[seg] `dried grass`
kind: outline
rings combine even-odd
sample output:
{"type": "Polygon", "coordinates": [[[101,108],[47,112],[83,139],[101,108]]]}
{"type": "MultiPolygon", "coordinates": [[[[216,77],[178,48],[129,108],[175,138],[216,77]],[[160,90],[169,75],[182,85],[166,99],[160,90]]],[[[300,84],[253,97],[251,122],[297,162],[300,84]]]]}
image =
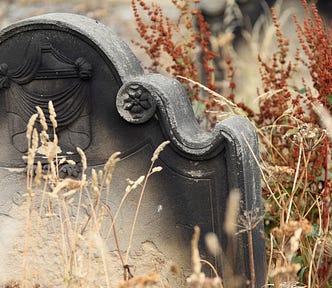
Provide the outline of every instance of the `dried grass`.
{"type": "MultiPolygon", "coordinates": [[[[82,264],[88,270],[92,270],[92,257],[90,249],[95,247],[100,250],[107,288],[113,284],[107,275],[107,253],[104,248],[104,240],[98,232],[106,213],[113,220],[107,236],[107,240],[112,235],[117,243],[115,224],[120,210],[128,195],[136,189],[141,188],[141,195],[131,230],[130,242],[125,257],[118,251],[122,267],[126,266],[140,206],[143,198],[146,182],[151,175],[160,171],[160,167],[153,167],[153,163],[157,159],[159,151],[152,158],[152,164],[147,174],[133,181],[129,180],[128,185],[117,211],[114,215],[101,201],[101,194],[109,190],[115,168],[120,159],[118,153],[112,155],[102,171],[92,170],[91,182],[86,179],[86,160],[83,151],[79,150],[83,168],[82,179],[73,181],[59,178],[57,157],[58,145],[56,135],[51,141],[47,132],[48,128],[42,112],[38,111],[28,122],[27,137],[29,148],[27,160],[27,211],[25,254],[25,274],[23,281],[10,281],[3,287],[39,287],[39,284],[31,284],[30,273],[31,266],[30,255],[36,255],[33,246],[35,242],[31,235],[34,224],[37,230],[42,228],[40,219],[36,220],[33,210],[37,208],[37,215],[42,216],[44,204],[48,203],[48,209],[45,215],[49,220],[57,238],[63,261],[63,283],[77,287],[91,285],[86,273],[82,273],[82,264]],[[45,175],[40,162],[34,167],[39,142],[43,143],[50,165],[45,175]],[[68,211],[71,201],[78,195],[78,205],[74,220],[69,216],[68,211]],[[84,219],[85,224],[82,228],[79,223],[82,219],[82,210],[90,209],[89,217],[84,219]],[[39,135],[33,126],[39,117],[43,130],[39,135]],[[84,203],[81,195],[85,191],[88,196],[88,202],[84,203]],[[78,251],[82,242],[86,244],[87,251],[78,251]],[[40,202],[34,207],[36,198],[40,202]],[[79,260],[86,261],[79,264],[79,260]]],[[[299,149],[296,168],[288,166],[285,158],[285,165],[273,165],[256,160],[260,165],[266,197],[264,221],[268,229],[273,224],[274,228],[268,231],[267,244],[269,271],[265,286],[278,288],[289,287],[327,287],[332,274],[332,263],[326,268],[326,281],[320,281],[319,266],[325,256],[331,258],[331,223],[329,218],[327,225],[328,229],[324,229],[322,213],[322,190],[318,187],[310,187],[306,172],[311,170],[308,160],[313,150],[325,140],[325,134],[332,141],[332,118],[330,112],[320,105],[312,102],[314,109],[320,117],[322,125],[318,131],[309,126],[303,129],[304,123],[298,119],[294,119],[292,110],[287,110],[270,126],[261,127],[257,132],[270,145],[271,155],[283,156],[271,139],[274,132],[288,124],[283,123],[292,118],[296,124],[293,128],[296,133],[287,136],[299,149]],[[306,220],[315,211],[314,215],[319,215],[318,219],[306,220]],[[270,135],[264,132],[270,130],[270,135]]],[[[256,110],[259,98],[266,98],[278,95],[282,90],[269,91],[254,99],[247,95],[255,95],[257,86],[258,70],[256,59],[258,53],[265,59],[269,54],[274,40],[275,30],[270,15],[264,14],[253,28],[252,33],[244,33],[251,49],[244,54],[245,58],[234,51],[231,46],[232,35],[228,34],[212,42],[217,46],[221,46],[234,60],[235,65],[241,74],[238,83],[244,83],[237,86],[237,93],[244,102],[256,110]]],[[[188,286],[193,287],[201,287],[206,284],[210,287],[223,287],[216,271],[216,278],[208,278],[201,273],[201,263],[205,261],[200,258],[197,243],[199,232],[196,227],[192,244],[194,273],[188,279],[188,286]]],[[[118,287],[131,287],[157,284],[159,280],[156,273],[127,279],[118,287]]],[[[211,253],[218,257],[226,258],[215,235],[210,233],[206,240],[211,253]]],[[[254,219],[254,211],[249,211],[238,224],[242,224],[242,232],[249,233],[259,219],[254,219]]],[[[236,114],[245,114],[243,110],[220,94],[212,92],[218,102],[222,102],[221,106],[227,106],[229,111],[236,114]]],[[[293,10],[282,12],[281,1],[277,1],[276,11],[282,27],[287,22],[293,10]]],[[[236,216],[227,214],[232,220],[227,220],[229,236],[233,237],[236,216]]],[[[56,114],[50,105],[51,123],[56,130],[56,114]]],[[[53,1],[21,0],[22,4],[53,1]]],[[[289,89],[293,99],[300,95],[292,89],[289,89]]],[[[211,91],[196,82],[192,82],[210,93],[211,91]]],[[[305,82],[309,87],[312,83],[309,78],[305,78],[305,82]]],[[[230,202],[238,206],[238,199],[230,202]]],[[[226,117],[217,111],[220,119],[226,117]]],[[[225,271],[231,275],[234,271],[225,271]]],[[[235,278],[233,287],[237,286],[235,278]]],[[[186,78],[181,78],[187,81],[193,81],[186,78]]],[[[256,281],[252,278],[251,285],[256,281]]],[[[302,67],[296,67],[300,72],[302,67]]],[[[297,79],[296,84],[303,79],[297,79]]],[[[108,191],[106,198],[110,197],[108,191]]]]}
{"type": "Polygon", "coordinates": [[[29,122],[27,137],[29,144],[29,152],[26,158],[27,166],[26,223],[24,251],[24,273],[22,281],[10,281],[6,287],[32,287],[30,283],[35,280],[33,270],[38,269],[34,260],[39,254],[35,236],[49,233],[43,229],[50,229],[57,240],[54,254],[62,260],[61,271],[62,279],[58,279],[64,287],[95,287],[95,281],[101,281],[90,277],[94,269],[101,269],[103,276],[101,285],[108,287],[114,287],[109,269],[110,258],[106,243],[112,234],[117,248],[118,258],[123,268],[123,276],[125,280],[119,287],[143,287],[142,285],[153,285],[159,281],[158,275],[154,273],[132,278],[128,265],[131,246],[134,239],[136,224],[148,181],[151,176],[161,171],[162,167],[154,165],[169,141],[162,143],[155,151],[151,159],[151,164],[146,175],[140,177],[134,181],[129,180],[128,185],[114,217],[107,203],[111,201],[110,194],[112,178],[117,164],[120,160],[120,153],[113,153],[100,171],[91,170],[91,181],[87,174],[89,169],[84,151],[77,147],[77,151],[80,156],[82,169],[81,175],[79,179],[61,178],[59,174],[59,165],[66,163],[73,165],[77,164],[72,160],[68,160],[62,157],[58,161],[58,142],[56,134],[56,115],[52,103],[49,103],[49,109],[53,131],[52,137],[48,134],[49,128],[43,111],[37,107],[38,114],[33,115],[29,122]],[[129,194],[140,189],[140,196],[130,232],[128,245],[124,257],[120,249],[115,224],[123,204],[129,194]],[[44,157],[48,162],[48,169],[44,170],[40,161],[35,162],[39,145],[50,147],[44,157]],[[103,236],[101,227],[110,220],[110,228],[107,237],[103,236]],[[38,118],[41,125],[40,135],[34,126],[38,118]],[[100,259],[96,260],[93,254],[94,250],[98,251],[100,259]]]}

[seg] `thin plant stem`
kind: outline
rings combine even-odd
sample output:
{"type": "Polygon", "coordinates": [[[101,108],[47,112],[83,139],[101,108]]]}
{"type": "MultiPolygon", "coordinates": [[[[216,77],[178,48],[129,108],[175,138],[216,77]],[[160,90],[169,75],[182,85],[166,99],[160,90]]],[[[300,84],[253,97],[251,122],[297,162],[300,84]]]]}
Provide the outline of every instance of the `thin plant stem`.
{"type": "Polygon", "coordinates": [[[301,137],[300,149],[298,158],[297,165],[294,178],[293,186],[289,203],[290,201],[289,206],[286,219],[286,223],[288,223],[290,217],[293,200],[293,198],[296,192],[297,182],[300,169],[301,158],[302,152],[302,147],[303,141],[301,137]]]}
{"type": "Polygon", "coordinates": [[[319,205],[319,204],[318,197],[306,212],[304,216],[303,214],[303,218],[306,218],[311,211],[312,211],[314,207],[319,205]]]}
{"type": "Polygon", "coordinates": [[[255,281],[256,283],[255,275],[255,271],[254,254],[253,242],[252,233],[252,229],[251,227],[247,227],[250,228],[247,230],[249,246],[249,252],[251,276],[251,284],[250,282],[251,288],[255,288],[255,281]]]}
{"type": "Polygon", "coordinates": [[[198,86],[205,91],[209,93],[213,96],[217,98],[222,99],[226,105],[230,110],[234,112],[240,109],[236,104],[229,100],[227,98],[212,90],[198,82],[183,76],[177,75],[177,78],[179,78],[187,81],[193,84],[198,86]]]}
{"type": "MultiPolygon", "coordinates": [[[[273,253],[273,235],[274,234],[270,233],[270,255],[268,264],[268,268],[267,271],[271,271],[272,267],[273,253]]],[[[268,280],[269,276],[267,272],[266,275],[265,286],[268,287],[268,280]]]]}
{"type": "MultiPolygon", "coordinates": [[[[85,224],[81,230],[80,234],[83,235],[88,226],[88,225],[90,222],[92,218],[92,216],[93,215],[89,214],[88,218],[85,224]]],[[[97,208],[100,199],[100,195],[99,193],[97,198],[96,196],[96,198],[93,205],[91,204],[93,203],[89,203],[92,205],[92,209],[91,210],[95,212],[96,210],[96,206],[97,208]]],[[[88,199],[91,200],[91,198],[88,199]]]]}
{"type": "Polygon", "coordinates": [[[221,281],[221,278],[218,273],[216,269],[209,261],[202,259],[200,259],[200,263],[201,262],[209,266],[210,268],[218,279],[220,279],[219,283],[219,287],[222,288],[223,288],[221,281]]]}
{"type": "Polygon", "coordinates": [[[82,201],[82,197],[83,189],[82,185],[80,185],[79,192],[79,196],[77,208],[76,215],[75,214],[76,219],[74,227],[75,234],[78,233],[78,223],[80,216],[81,205],[82,201]]]}
{"type": "Polygon", "coordinates": [[[60,227],[61,234],[60,232],[61,238],[61,242],[62,246],[61,250],[62,254],[64,271],[63,272],[64,277],[63,278],[65,282],[68,280],[67,270],[68,266],[67,260],[68,258],[66,245],[65,238],[65,230],[63,224],[63,220],[62,215],[61,206],[58,198],[58,211],[60,227]]]}
{"type": "Polygon", "coordinates": [[[122,198],[118,207],[117,208],[116,212],[112,220],[111,226],[108,233],[107,234],[106,238],[107,240],[110,236],[113,230],[113,228],[120,212],[125,200],[129,194],[132,190],[130,190],[126,192],[122,198]]]}
{"type": "Polygon", "coordinates": [[[159,155],[170,142],[171,141],[165,141],[159,145],[154,152],[152,157],[151,160],[151,164],[145,177],[144,180],[139,199],[134,217],[130,234],[129,240],[125,257],[125,262],[127,266],[128,261],[134,233],[138,216],[138,215],[146,188],[149,177],[156,172],[157,172],[161,171],[162,167],[154,167],[154,165],[157,160],[159,156],[159,155]],[[156,168],[161,168],[159,169],[156,168]]]}
{"type": "MultiPolygon", "coordinates": [[[[98,243],[101,237],[100,232],[100,227],[97,220],[98,219],[96,214],[95,205],[92,204],[92,199],[91,199],[89,191],[87,191],[87,195],[90,203],[91,209],[91,214],[94,216],[92,217],[95,223],[95,227],[96,229],[95,234],[96,232],[96,237],[98,237],[98,243]]],[[[106,259],[103,247],[99,247],[101,252],[103,264],[104,274],[105,274],[106,282],[107,287],[111,287],[110,280],[108,273],[108,271],[106,259]]],[[[98,201],[99,203],[99,200],[98,201]]]]}
{"type": "MultiPolygon", "coordinates": [[[[42,215],[42,212],[44,204],[46,193],[48,182],[48,178],[44,181],[44,185],[42,191],[42,197],[40,203],[39,212],[39,216],[41,219],[42,215]]],[[[49,171],[47,174],[48,176],[49,171]]],[[[46,177],[48,177],[47,175],[46,177]]]]}
{"type": "Polygon", "coordinates": [[[134,232],[138,216],[144,194],[144,193],[146,189],[148,179],[154,165],[154,162],[152,162],[149,169],[146,177],[145,178],[142,189],[140,195],[139,199],[135,213],[131,230],[130,234],[129,241],[125,257],[125,263],[129,262],[128,261],[130,251],[132,243],[134,232]]]}
{"type": "MultiPolygon", "coordinates": [[[[125,262],[124,260],[121,252],[119,243],[115,227],[114,220],[114,219],[111,212],[110,208],[105,204],[104,205],[105,209],[107,210],[110,217],[111,217],[112,223],[112,227],[115,243],[119,256],[121,262],[123,267],[125,266],[125,262]]],[[[126,280],[125,278],[124,280],[126,280]]]]}
{"type": "Polygon", "coordinates": [[[312,152],[310,151],[309,150],[307,157],[305,154],[303,149],[304,166],[304,170],[302,172],[296,187],[295,190],[296,190],[300,187],[300,183],[301,183],[304,176],[305,176],[304,188],[303,186],[302,191],[302,192],[300,195],[299,200],[301,201],[303,198],[306,191],[306,189],[308,185],[308,167],[310,160],[312,152]]]}
{"type": "Polygon", "coordinates": [[[312,273],[314,262],[315,257],[317,248],[318,248],[318,241],[316,241],[314,247],[313,252],[312,250],[311,260],[309,265],[308,280],[308,288],[311,288],[312,286],[312,273]]]}
{"type": "Polygon", "coordinates": [[[328,206],[328,192],[330,191],[329,176],[329,156],[328,158],[329,152],[329,143],[327,137],[324,142],[325,148],[325,158],[324,165],[325,175],[324,180],[325,188],[322,196],[323,204],[323,224],[324,228],[328,228],[328,206]]]}
{"type": "MultiPolygon", "coordinates": [[[[312,282],[312,273],[314,262],[316,255],[316,251],[318,247],[318,242],[316,239],[315,243],[314,248],[312,252],[311,259],[309,266],[308,279],[308,288],[311,288],[312,282]]],[[[323,230],[322,227],[322,216],[321,212],[320,205],[317,205],[318,212],[319,218],[319,230],[318,235],[322,235],[323,230]]]]}

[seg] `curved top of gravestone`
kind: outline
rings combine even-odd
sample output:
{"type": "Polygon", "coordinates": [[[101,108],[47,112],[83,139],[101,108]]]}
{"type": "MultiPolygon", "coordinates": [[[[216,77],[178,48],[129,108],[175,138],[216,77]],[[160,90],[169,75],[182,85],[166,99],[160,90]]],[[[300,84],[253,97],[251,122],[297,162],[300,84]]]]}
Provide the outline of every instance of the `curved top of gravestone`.
{"type": "MultiPolygon", "coordinates": [[[[113,149],[124,151],[131,150],[131,143],[126,143],[125,139],[130,132],[134,138],[139,136],[143,133],[134,131],[126,131],[127,124],[123,123],[116,110],[115,100],[118,91],[122,85],[131,79],[143,75],[143,70],[138,60],[124,41],[119,38],[110,28],[92,19],[78,15],[66,13],[54,13],[34,17],[20,21],[7,27],[0,32],[0,144],[2,148],[0,152],[0,166],[11,167],[23,167],[22,155],[27,152],[26,128],[29,118],[36,112],[36,106],[40,106],[48,119],[48,103],[51,99],[57,114],[59,139],[64,157],[73,151],[77,157],[70,154],[72,158],[78,158],[76,147],[83,149],[95,164],[104,163],[113,149]]],[[[139,138],[137,142],[142,143],[139,138]]]]}
{"type": "MultiPolygon", "coordinates": [[[[227,127],[220,122],[212,132],[203,130],[196,120],[185,90],[178,81],[156,74],[144,74],[139,62],[128,46],[108,27],[95,20],[82,16],[66,13],[53,13],[34,17],[18,22],[4,29],[0,34],[0,66],[7,71],[11,81],[23,86],[10,94],[15,95],[19,91],[20,95],[27,99],[25,107],[30,106],[27,112],[19,100],[13,103],[13,97],[7,94],[7,112],[11,113],[10,126],[11,140],[20,152],[25,152],[25,129],[27,121],[26,115],[33,113],[34,105],[45,106],[43,110],[47,111],[47,99],[58,96],[39,90],[46,85],[28,81],[59,76],[63,78],[75,77],[75,73],[81,74],[80,78],[86,82],[91,78],[89,92],[81,94],[86,98],[96,98],[94,106],[86,102],[85,109],[81,103],[77,92],[74,100],[69,101],[68,91],[71,89],[65,81],[61,82],[62,87],[69,87],[67,90],[61,89],[66,96],[61,96],[58,105],[60,111],[68,109],[68,103],[76,109],[77,115],[65,113],[60,118],[64,126],[70,125],[70,132],[63,136],[63,144],[71,148],[78,146],[85,150],[90,147],[93,140],[93,150],[98,151],[95,147],[99,145],[101,151],[106,142],[110,147],[116,147],[112,141],[113,137],[107,128],[114,128],[114,123],[120,123],[115,115],[113,103],[117,97],[116,109],[127,122],[141,124],[150,120],[157,112],[161,127],[166,137],[172,141],[174,147],[186,157],[194,159],[205,159],[215,157],[224,147],[224,138],[228,133],[227,127]],[[50,97],[41,100],[26,92],[32,87],[36,92],[36,86],[39,93],[50,97]],[[23,74],[19,71],[27,71],[26,65],[32,72],[28,75],[23,74]],[[89,113],[90,105],[94,110],[94,116],[90,117],[89,113]],[[42,56],[30,56],[36,52],[41,51],[42,56]],[[85,131],[89,126],[94,127],[95,131],[85,131]],[[30,63],[22,65],[20,58],[30,63]],[[141,91],[146,91],[141,95],[137,96],[141,91]],[[68,122],[68,118],[77,120],[68,122]],[[42,71],[32,71],[38,68],[42,71]],[[34,58],[42,60],[28,60],[34,58]],[[103,136],[110,134],[109,138],[103,136]]],[[[2,87],[6,89],[9,84],[5,74],[2,87]]],[[[126,136],[127,132],[117,127],[117,133],[126,136]]],[[[76,86],[78,92],[83,89],[81,84],[76,86]]],[[[131,132],[131,134],[137,133],[139,139],[142,132],[131,132]]],[[[100,151],[97,155],[98,159],[102,153],[100,151]]],[[[244,127],[250,131],[250,127],[244,127]]]]}
{"type": "Polygon", "coordinates": [[[15,34],[33,29],[43,29],[50,25],[54,29],[63,30],[69,32],[75,32],[89,40],[109,58],[115,67],[122,81],[126,83],[126,79],[137,76],[143,73],[143,70],[138,60],[126,43],[115,34],[110,27],[106,26],[98,21],[84,16],[68,13],[51,13],[29,18],[15,23],[2,30],[0,34],[0,42],[1,42],[15,34]]]}

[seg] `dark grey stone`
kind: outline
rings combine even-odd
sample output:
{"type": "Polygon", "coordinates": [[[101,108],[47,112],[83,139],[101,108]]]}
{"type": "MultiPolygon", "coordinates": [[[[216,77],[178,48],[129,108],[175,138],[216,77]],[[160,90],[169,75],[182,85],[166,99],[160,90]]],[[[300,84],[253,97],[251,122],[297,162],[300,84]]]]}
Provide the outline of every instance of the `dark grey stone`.
{"type": "MultiPolygon", "coordinates": [[[[214,262],[222,274],[226,265],[232,265],[236,274],[246,279],[251,278],[247,233],[239,233],[234,239],[236,244],[231,244],[223,229],[227,200],[231,189],[239,189],[241,194],[240,217],[249,211],[256,212],[258,218],[262,213],[260,174],[257,163],[258,155],[257,137],[254,128],[245,117],[235,116],[217,124],[212,132],[203,130],[196,120],[189,100],[183,87],[177,80],[157,74],[144,74],[139,62],[124,42],[107,27],[91,19],[73,14],[47,14],[19,22],[3,30],[0,35],[0,176],[4,176],[12,169],[26,166],[22,158],[27,149],[25,135],[28,118],[35,112],[34,106],[39,105],[47,116],[47,102],[52,98],[58,117],[59,125],[58,134],[63,156],[77,160],[79,155],[69,153],[77,146],[83,149],[92,168],[105,163],[111,153],[121,151],[120,171],[115,180],[114,199],[119,200],[124,189],[123,174],[133,179],[146,171],[153,152],[158,145],[168,139],[171,143],[161,155],[157,163],[164,168],[149,185],[142,213],[144,219],[138,229],[144,230],[137,239],[137,244],[152,241],[171,258],[186,252],[173,250],[182,240],[188,251],[194,225],[200,226],[203,235],[212,231],[217,234],[224,250],[236,247],[233,253],[224,252],[232,258],[214,262]]],[[[264,285],[266,269],[264,241],[261,234],[264,225],[260,222],[253,230],[253,240],[256,277],[256,288],[264,285]]],[[[8,199],[17,195],[17,190],[4,179],[0,194],[0,214],[11,215],[7,205],[14,205],[8,199]]],[[[75,177],[81,172],[79,167],[62,167],[63,174],[75,177]]],[[[209,258],[204,247],[202,242],[202,254],[209,258]]],[[[23,189],[24,185],[22,181],[16,184],[23,189]]],[[[226,286],[233,279],[224,279],[226,286]]],[[[129,215],[134,209],[124,211],[129,215]]]]}

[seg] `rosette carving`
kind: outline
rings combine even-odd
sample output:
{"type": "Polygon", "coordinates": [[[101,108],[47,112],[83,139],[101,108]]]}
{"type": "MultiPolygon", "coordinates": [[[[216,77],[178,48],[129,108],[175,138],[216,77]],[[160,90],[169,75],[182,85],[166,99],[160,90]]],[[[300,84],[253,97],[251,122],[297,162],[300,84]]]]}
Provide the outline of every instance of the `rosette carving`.
{"type": "Polygon", "coordinates": [[[128,121],[132,123],[143,123],[147,121],[155,114],[156,104],[150,93],[145,87],[140,84],[136,83],[131,83],[123,86],[120,90],[117,97],[117,108],[121,116],[128,121]]]}

